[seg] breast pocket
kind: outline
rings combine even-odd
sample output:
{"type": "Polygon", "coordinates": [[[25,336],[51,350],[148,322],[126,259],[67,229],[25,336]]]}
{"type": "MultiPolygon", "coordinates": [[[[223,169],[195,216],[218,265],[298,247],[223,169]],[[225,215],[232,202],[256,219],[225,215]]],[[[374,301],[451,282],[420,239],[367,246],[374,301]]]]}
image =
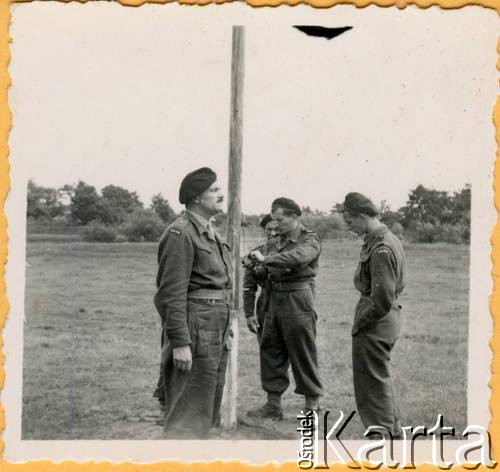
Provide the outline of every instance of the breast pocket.
{"type": "Polygon", "coordinates": [[[363,254],[360,258],[356,272],[354,281],[356,289],[365,294],[369,294],[371,290],[370,260],[370,254],[363,254]]]}
{"type": "Polygon", "coordinates": [[[213,247],[208,243],[195,243],[196,253],[195,263],[199,272],[206,275],[208,274],[212,274],[216,271],[217,267],[217,256],[213,247]]]}
{"type": "Polygon", "coordinates": [[[212,253],[213,249],[209,243],[201,242],[197,243],[196,242],[195,245],[197,252],[201,252],[203,255],[203,253],[210,254],[212,253]]]}

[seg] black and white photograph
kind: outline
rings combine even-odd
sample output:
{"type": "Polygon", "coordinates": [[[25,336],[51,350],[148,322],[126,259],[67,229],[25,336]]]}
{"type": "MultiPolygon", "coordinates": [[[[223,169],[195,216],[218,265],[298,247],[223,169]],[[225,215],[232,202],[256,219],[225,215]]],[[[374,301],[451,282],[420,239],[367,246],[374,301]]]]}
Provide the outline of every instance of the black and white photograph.
{"type": "Polygon", "coordinates": [[[417,427],[425,427],[428,448],[436,431],[449,431],[443,463],[460,461],[454,443],[470,425],[487,430],[492,326],[488,300],[492,292],[490,235],[497,216],[493,202],[493,167],[496,145],[492,111],[497,91],[496,46],[498,27],[495,11],[473,6],[458,10],[337,6],[320,10],[304,6],[255,9],[240,3],[199,7],[171,4],[127,8],[112,2],[69,3],[35,2],[12,6],[9,104],[13,118],[9,141],[11,190],[6,203],[10,249],[6,275],[10,311],[4,331],[6,381],[1,400],[7,405],[5,456],[7,460],[61,459],[125,461],[241,459],[252,463],[292,460],[309,469],[320,459],[297,455],[304,418],[312,418],[320,432],[342,424],[342,440],[358,443],[411,440],[417,427]]]}

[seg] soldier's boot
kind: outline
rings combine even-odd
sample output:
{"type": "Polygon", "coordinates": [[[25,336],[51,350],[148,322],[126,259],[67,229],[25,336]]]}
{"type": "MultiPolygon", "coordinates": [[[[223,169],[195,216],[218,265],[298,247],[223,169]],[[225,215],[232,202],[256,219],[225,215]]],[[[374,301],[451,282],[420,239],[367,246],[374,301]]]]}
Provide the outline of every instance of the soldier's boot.
{"type": "Polygon", "coordinates": [[[281,394],[273,393],[268,393],[268,398],[266,404],[258,408],[248,411],[247,414],[249,417],[256,418],[267,418],[275,420],[283,420],[283,413],[281,407],[281,394]]]}
{"type": "Polygon", "coordinates": [[[312,410],[316,412],[319,412],[321,408],[320,409],[319,402],[320,396],[318,395],[305,395],[305,405],[304,410],[307,411],[312,410]]]}
{"type": "Polygon", "coordinates": [[[155,421],[156,425],[160,425],[163,426],[165,422],[166,412],[166,407],[164,403],[161,402],[159,403],[160,407],[160,411],[157,420],[155,421]]]}

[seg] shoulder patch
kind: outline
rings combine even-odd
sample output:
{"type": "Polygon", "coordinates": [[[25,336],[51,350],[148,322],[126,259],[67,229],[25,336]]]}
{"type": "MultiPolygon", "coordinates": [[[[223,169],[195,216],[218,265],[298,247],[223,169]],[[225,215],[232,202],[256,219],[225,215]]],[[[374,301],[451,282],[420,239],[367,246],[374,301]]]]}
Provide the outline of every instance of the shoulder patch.
{"type": "Polygon", "coordinates": [[[383,241],[375,241],[371,247],[367,248],[367,252],[368,256],[370,256],[376,254],[377,254],[380,249],[385,249],[388,248],[386,247],[383,241]]]}
{"type": "Polygon", "coordinates": [[[165,235],[170,235],[170,234],[178,236],[180,236],[185,233],[185,230],[189,222],[190,221],[185,218],[180,217],[172,223],[166,228],[165,235]]]}
{"type": "Polygon", "coordinates": [[[313,238],[319,240],[321,239],[319,235],[315,232],[313,230],[307,229],[302,233],[304,238],[308,237],[309,238],[313,238]]]}
{"type": "Polygon", "coordinates": [[[382,245],[379,245],[374,249],[373,254],[378,255],[386,256],[390,258],[395,258],[396,256],[392,248],[389,246],[385,244],[380,244],[382,245]]]}

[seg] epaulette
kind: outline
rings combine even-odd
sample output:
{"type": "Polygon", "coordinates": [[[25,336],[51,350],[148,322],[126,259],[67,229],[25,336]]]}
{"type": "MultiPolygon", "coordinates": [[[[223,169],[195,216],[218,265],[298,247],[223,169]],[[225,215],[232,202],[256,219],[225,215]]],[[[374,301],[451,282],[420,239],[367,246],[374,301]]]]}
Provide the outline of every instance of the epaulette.
{"type": "Polygon", "coordinates": [[[189,222],[190,221],[186,218],[184,217],[180,217],[174,221],[167,229],[166,232],[172,234],[181,235],[184,229],[189,222]]]}
{"type": "Polygon", "coordinates": [[[322,238],[318,235],[318,233],[308,228],[304,227],[301,232],[302,235],[312,235],[321,241],[322,238]]]}

